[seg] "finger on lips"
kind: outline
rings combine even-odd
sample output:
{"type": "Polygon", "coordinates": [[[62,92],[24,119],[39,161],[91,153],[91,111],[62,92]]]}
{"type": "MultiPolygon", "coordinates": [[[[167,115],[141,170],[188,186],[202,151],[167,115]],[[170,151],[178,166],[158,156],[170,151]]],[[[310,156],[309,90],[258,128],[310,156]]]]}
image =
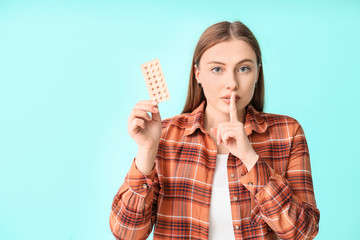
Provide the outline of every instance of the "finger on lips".
{"type": "Polygon", "coordinates": [[[238,120],[237,116],[236,103],[236,93],[234,92],[232,92],[230,99],[229,111],[230,113],[230,121],[233,122],[237,122],[238,120]]]}
{"type": "Polygon", "coordinates": [[[233,130],[234,127],[236,127],[238,121],[236,105],[236,93],[232,92],[230,99],[229,111],[230,117],[230,122],[232,123],[220,123],[217,128],[211,128],[210,130],[212,134],[216,137],[217,144],[220,145],[223,141],[227,146],[227,142],[230,137],[231,139],[230,133],[226,132],[233,130]]]}

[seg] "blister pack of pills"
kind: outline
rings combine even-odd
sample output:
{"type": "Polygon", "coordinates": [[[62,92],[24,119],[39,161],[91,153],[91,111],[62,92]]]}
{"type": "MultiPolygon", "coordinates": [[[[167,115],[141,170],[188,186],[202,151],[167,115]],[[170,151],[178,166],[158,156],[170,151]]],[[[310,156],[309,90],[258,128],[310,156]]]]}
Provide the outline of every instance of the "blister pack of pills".
{"type": "Polygon", "coordinates": [[[141,64],[141,68],[150,96],[151,99],[156,101],[159,103],[167,100],[170,99],[170,95],[168,89],[159,60],[157,59],[141,64]]]}

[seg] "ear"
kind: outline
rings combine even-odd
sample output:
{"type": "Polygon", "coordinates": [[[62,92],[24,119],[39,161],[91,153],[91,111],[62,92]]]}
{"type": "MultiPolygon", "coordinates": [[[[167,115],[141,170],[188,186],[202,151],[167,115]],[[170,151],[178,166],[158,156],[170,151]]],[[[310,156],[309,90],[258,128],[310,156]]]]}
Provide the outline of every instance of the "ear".
{"type": "Polygon", "coordinates": [[[199,70],[196,65],[195,63],[194,66],[194,72],[196,80],[199,82],[200,78],[200,74],[199,70]]]}
{"type": "Polygon", "coordinates": [[[262,64],[259,64],[258,69],[257,76],[259,79],[260,69],[261,71],[262,64]]]}
{"type": "Polygon", "coordinates": [[[260,63],[258,66],[257,74],[256,78],[255,85],[257,84],[259,80],[260,72],[262,66],[260,63]]]}

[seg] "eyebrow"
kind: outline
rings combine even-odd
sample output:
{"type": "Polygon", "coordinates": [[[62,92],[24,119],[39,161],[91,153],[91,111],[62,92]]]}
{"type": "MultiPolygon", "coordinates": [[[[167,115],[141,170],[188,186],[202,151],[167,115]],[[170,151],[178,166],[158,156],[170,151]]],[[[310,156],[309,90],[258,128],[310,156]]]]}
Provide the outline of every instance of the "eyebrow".
{"type": "MultiPolygon", "coordinates": [[[[244,59],[235,64],[238,65],[244,62],[250,62],[254,64],[256,63],[252,60],[250,59],[244,59]]],[[[217,61],[211,61],[206,64],[216,64],[225,65],[227,64],[217,61]]]]}

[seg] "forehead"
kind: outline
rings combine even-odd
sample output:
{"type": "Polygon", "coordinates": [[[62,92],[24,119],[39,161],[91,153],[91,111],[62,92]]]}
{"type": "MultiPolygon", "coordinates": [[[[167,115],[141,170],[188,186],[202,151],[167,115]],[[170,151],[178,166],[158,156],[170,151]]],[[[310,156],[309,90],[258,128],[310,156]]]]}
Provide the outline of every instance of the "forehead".
{"type": "Polygon", "coordinates": [[[247,59],[246,58],[254,60],[256,63],[256,55],[254,51],[249,44],[244,41],[240,40],[231,40],[229,41],[221,42],[206,50],[201,58],[201,62],[206,63],[209,61],[218,61],[229,64],[236,63],[243,59],[247,59]]]}

